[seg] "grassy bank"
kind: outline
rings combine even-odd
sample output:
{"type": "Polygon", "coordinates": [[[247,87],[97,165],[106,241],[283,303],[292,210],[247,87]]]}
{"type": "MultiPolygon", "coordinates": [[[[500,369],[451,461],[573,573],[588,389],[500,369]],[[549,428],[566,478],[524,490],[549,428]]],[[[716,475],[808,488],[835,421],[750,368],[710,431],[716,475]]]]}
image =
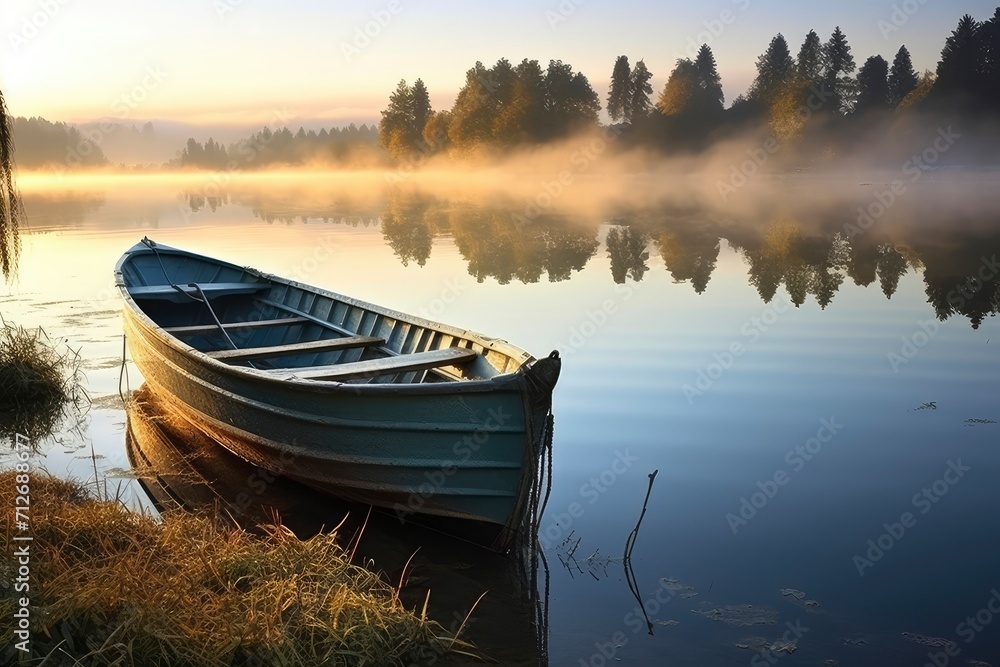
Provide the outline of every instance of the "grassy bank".
{"type": "MultiPolygon", "coordinates": [[[[14,535],[30,535],[30,575],[31,645],[33,657],[53,656],[44,664],[74,664],[69,655],[87,665],[137,664],[150,665],[395,665],[424,664],[446,652],[451,643],[440,626],[403,607],[394,588],[368,570],[352,565],[333,535],[319,535],[303,542],[281,526],[260,537],[208,517],[177,512],[158,519],[129,510],[114,500],[94,499],[78,485],[43,474],[30,475],[30,529],[18,532],[14,523],[15,473],[0,472],[3,552],[0,556],[0,581],[14,582],[17,569],[14,535]]],[[[6,663],[17,654],[12,617],[22,593],[7,587],[0,588],[0,662],[6,663]]]]}

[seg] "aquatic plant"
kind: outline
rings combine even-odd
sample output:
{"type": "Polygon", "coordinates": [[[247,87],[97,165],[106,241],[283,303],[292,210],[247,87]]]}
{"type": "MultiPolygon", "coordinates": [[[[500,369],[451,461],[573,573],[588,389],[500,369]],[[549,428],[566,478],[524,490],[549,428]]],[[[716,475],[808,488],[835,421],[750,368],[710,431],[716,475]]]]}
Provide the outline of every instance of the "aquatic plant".
{"type": "Polygon", "coordinates": [[[71,407],[80,408],[90,401],[83,388],[79,356],[68,347],[63,350],[40,329],[30,330],[5,322],[0,317],[0,439],[14,439],[16,434],[22,434],[34,442],[52,433],[71,407]]]}

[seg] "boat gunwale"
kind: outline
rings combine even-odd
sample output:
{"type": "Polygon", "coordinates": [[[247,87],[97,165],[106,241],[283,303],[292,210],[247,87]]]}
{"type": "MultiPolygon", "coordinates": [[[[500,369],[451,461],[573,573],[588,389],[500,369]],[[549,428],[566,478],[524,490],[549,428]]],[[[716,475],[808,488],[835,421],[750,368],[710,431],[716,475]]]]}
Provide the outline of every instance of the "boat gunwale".
{"type": "Polygon", "coordinates": [[[441,394],[492,391],[503,385],[519,381],[537,359],[526,351],[504,340],[404,313],[318,287],[226,261],[157,243],[156,248],[170,254],[188,256],[240,271],[270,283],[298,289],[364,309],[393,319],[453,336],[470,340],[486,349],[500,353],[515,361],[520,360],[520,364],[515,371],[499,374],[487,379],[471,380],[450,380],[441,382],[396,384],[388,383],[359,384],[325,380],[310,380],[298,378],[275,378],[257,369],[235,366],[213,358],[168,332],[145,313],[137,304],[124,280],[123,268],[128,261],[140,254],[154,254],[152,250],[140,242],[129,249],[119,258],[114,270],[115,286],[119,289],[128,312],[150,334],[173,349],[196,360],[214,372],[278,386],[291,386],[319,393],[348,392],[355,394],[441,394]]]}

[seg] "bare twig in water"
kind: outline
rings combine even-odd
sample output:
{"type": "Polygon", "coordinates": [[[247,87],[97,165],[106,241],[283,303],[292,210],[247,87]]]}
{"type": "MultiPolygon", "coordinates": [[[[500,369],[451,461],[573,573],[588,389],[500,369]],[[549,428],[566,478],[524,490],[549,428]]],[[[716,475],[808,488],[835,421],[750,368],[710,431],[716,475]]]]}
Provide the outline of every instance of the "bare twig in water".
{"type": "Polygon", "coordinates": [[[636,525],[627,538],[623,557],[626,561],[631,558],[631,553],[634,548],[640,526],[646,512],[649,498],[655,478],[658,473],[658,469],[649,474],[649,484],[641,513],[636,525]]]}
{"type": "Polygon", "coordinates": [[[641,513],[636,525],[627,538],[623,558],[623,566],[629,588],[635,597],[643,614],[647,624],[648,634],[653,635],[653,625],[646,612],[645,607],[640,594],[632,566],[631,557],[635,544],[640,526],[646,512],[647,506],[653,483],[659,470],[654,470],[649,476],[649,483],[646,494],[641,513]]]}

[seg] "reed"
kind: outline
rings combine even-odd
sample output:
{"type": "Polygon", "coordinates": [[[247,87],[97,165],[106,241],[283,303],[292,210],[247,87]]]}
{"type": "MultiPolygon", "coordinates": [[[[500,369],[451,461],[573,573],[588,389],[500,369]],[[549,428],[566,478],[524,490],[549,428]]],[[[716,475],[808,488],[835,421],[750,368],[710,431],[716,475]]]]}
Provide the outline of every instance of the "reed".
{"type": "MultiPolygon", "coordinates": [[[[367,569],[353,565],[333,534],[320,534],[303,542],[281,525],[270,526],[263,535],[255,535],[211,516],[177,511],[157,517],[127,509],[119,499],[96,499],[79,485],[37,472],[30,480],[32,652],[36,664],[140,665],[394,665],[425,664],[428,657],[461,651],[467,644],[455,641],[440,625],[403,606],[395,588],[367,569]]],[[[13,570],[14,516],[5,510],[2,515],[4,580],[13,570]]],[[[4,623],[0,632],[0,663],[14,659],[12,624],[4,623]]],[[[4,507],[14,507],[15,473],[0,473],[0,496],[4,507]]],[[[16,604],[13,587],[0,589],[0,617],[10,619],[16,604]]]]}
{"type": "Polygon", "coordinates": [[[14,438],[17,432],[35,441],[50,434],[64,417],[69,406],[81,407],[89,402],[82,387],[79,356],[67,347],[63,351],[40,329],[30,330],[0,320],[0,438],[14,438]]]}

